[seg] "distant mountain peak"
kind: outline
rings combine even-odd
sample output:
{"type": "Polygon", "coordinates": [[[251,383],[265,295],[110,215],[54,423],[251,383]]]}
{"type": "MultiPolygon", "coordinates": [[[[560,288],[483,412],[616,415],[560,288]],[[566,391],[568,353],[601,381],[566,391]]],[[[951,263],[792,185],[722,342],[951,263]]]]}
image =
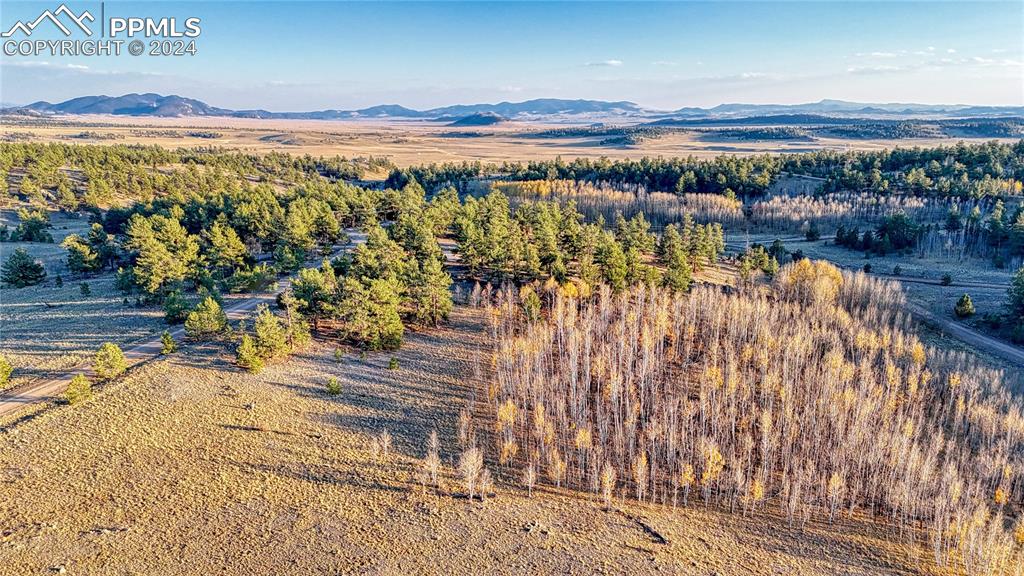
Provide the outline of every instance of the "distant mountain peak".
{"type": "MultiPolygon", "coordinates": [[[[118,96],[84,96],[53,104],[41,101],[20,107],[3,108],[6,113],[47,114],[98,114],[167,117],[212,116],[273,119],[320,119],[401,118],[455,122],[471,116],[489,114],[505,120],[554,119],[589,122],[597,118],[673,119],[753,117],[771,115],[807,115],[891,117],[898,116],[937,116],[955,117],[970,114],[974,116],[1018,116],[1024,114],[1024,107],[1004,106],[932,105],[899,103],[862,103],[833,99],[823,99],[817,102],[801,104],[760,104],[724,103],[710,108],[686,107],[669,112],[646,109],[633,102],[578,99],[539,98],[518,102],[463,104],[418,110],[395,104],[384,104],[353,110],[330,109],[306,112],[272,112],[262,109],[234,110],[215,107],[198,100],[176,95],[163,95],[152,93],[131,93],[118,96]]],[[[494,118],[481,118],[476,121],[495,122],[494,118]]]]}

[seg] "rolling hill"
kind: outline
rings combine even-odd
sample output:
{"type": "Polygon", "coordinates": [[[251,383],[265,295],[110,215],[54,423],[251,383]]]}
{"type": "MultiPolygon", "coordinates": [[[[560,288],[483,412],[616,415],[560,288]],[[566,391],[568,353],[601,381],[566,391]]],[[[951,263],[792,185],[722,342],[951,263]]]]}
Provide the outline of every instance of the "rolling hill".
{"type": "MultiPolygon", "coordinates": [[[[244,118],[328,120],[382,118],[411,119],[435,119],[439,121],[455,122],[465,118],[487,115],[508,119],[545,119],[556,118],[589,120],[598,117],[659,121],[668,125],[682,125],[695,120],[726,122],[761,117],[893,118],[933,118],[999,117],[1024,115],[1024,106],[927,105],[906,103],[873,104],[831,100],[802,104],[753,104],[731,103],[708,108],[686,107],[671,111],[662,111],[645,108],[633,102],[574,99],[536,99],[518,102],[463,104],[418,110],[395,104],[378,105],[354,110],[334,109],[300,112],[274,112],[262,109],[234,110],[212,106],[202,101],[175,95],[143,94],[132,93],[120,96],[84,96],[57,103],[41,101],[24,106],[2,108],[3,113],[43,115],[76,114],[102,114],[163,117],[216,116],[244,118]]],[[[472,123],[456,125],[486,125],[472,123]]]]}

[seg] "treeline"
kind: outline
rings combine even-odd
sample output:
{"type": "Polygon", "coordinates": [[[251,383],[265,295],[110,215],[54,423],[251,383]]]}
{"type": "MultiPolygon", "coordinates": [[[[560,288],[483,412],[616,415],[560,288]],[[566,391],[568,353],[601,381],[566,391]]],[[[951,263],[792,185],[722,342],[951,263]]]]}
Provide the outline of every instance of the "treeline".
{"type": "Polygon", "coordinates": [[[945,196],[974,197],[1020,195],[1024,178],[1024,139],[1013,144],[993,142],[978,144],[959,144],[929,148],[898,148],[867,152],[848,152],[822,151],[806,154],[787,156],[784,169],[789,172],[826,178],[822,191],[866,190],[878,193],[902,192],[916,194],[933,194],[945,196]]]}
{"type": "Polygon", "coordinates": [[[512,209],[506,196],[496,191],[482,198],[467,197],[453,222],[453,229],[462,261],[472,275],[487,274],[496,278],[525,282],[547,277],[563,285],[571,278],[578,278],[586,287],[605,282],[618,291],[635,284],[667,285],[680,291],[688,287],[691,274],[715,262],[724,249],[723,231],[720,224],[696,224],[688,215],[678,224],[668,224],[660,239],[650,231],[651,225],[640,212],[627,220],[620,212],[608,226],[602,218],[587,224],[573,202],[527,201],[512,209]]]}
{"type": "Polygon", "coordinates": [[[571,180],[594,183],[604,182],[616,185],[638,185],[647,190],[686,193],[698,192],[731,195],[746,194],[755,195],[764,193],[782,166],[781,157],[764,155],[751,157],[721,157],[711,160],[699,160],[693,157],[668,159],[644,157],[638,160],[622,160],[577,158],[569,162],[561,159],[529,162],[507,162],[500,165],[479,163],[437,164],[393,170],[385,185],[389,187],[403,186],[414,179],[431,192],[449,185],[462,190],[466,182],[486,176],[500,177],[506,180],[571,180]]]}
{"type": "Polygon", "coordinates": [[[104,146],[28,143],[2,143],[0,147],[0,180],[3,184],[2,200],[12,195],[22,200],[42,205],[49,202],[69,211],[84,209],[99,212],[117,200],[146,202],[159,197],[184,197],[193,189],[212,190],[247,181],[260,181],[278,184],[294,184],[324,178],[343,180],[359,179],[369,170],[387,169],[392,167],[389,161],[375,157],[351,159],[341,157],[321,158],[274,153],[264,155],[246,154],[215,148],[199,148],[171,150],[157,146],[122,145],[104,146]]]}

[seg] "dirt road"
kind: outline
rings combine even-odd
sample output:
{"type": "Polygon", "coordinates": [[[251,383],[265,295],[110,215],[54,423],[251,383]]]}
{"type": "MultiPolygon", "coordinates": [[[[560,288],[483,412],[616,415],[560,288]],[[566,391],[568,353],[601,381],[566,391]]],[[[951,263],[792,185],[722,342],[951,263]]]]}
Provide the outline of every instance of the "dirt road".
{"type": "Polygon", "coordinates": [[[915,303],[908,303],[908,306],[913,314],[928,323],[948,333],[958,339],[974,347],[997,356],[1024,369],[1024,349],[981,333],[968,326],[947,317],[937,314],[915,303]]]}
{"type": "MultiPolygon", "coordinates": [[[[79,366],[69,372],[29,383],[0,393],[0,418],[9,415],[29,405],[47,401],[60,397],[73,377],[82,374],[90,377],[94,376],[91,366],[79,366]]],[[[274,305],[277,294],[290,289],[291,277],[280,279],[274,291],[245,297],[234,303],[226,304],[224,311],[229,321],[237,322],[248,317],[260,304],[274,305]]],[[[155,334],[123,351],[130,368],[161,355],[162,344],[160,334],[155,334]]],[[[365,241],[366,235],[358,230],[346,230],[351,242],[335,251],[334,256],[340,254],[365,241]]],[[[167,329],[176,342],[184,339],[185,333],[183,325],[167,329]]]]}

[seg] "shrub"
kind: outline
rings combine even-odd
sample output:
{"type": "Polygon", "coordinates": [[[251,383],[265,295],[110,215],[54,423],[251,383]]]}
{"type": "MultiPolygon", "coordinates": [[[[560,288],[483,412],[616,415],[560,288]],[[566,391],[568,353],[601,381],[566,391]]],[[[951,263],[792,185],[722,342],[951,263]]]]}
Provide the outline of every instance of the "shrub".
{"type": "Polygon", "coordinates": [[[80,285],[80,292],[82,296],[87,297],[91,295],[91,290],[89,284],[83,281],[80,285]]]}
{"type": "Polygon", "coordinates": [[[213,296],[207,296],[194,310],[187,315],[185,322],[185,330],[189,338],[200,340],[211,338],[223,332],[227,325],[227,319],[222,309],[213,296]]]}
{"type": "Polygon", "coordinates": [[[397,358],[396,357],[392,357],[389,361],[388,368],[390,370],[395,370],[399,369],[399,362],[397,358]]]}
{"type": "Polygon", "coordinates": [[[161,354],[166,355],[173,353],[177,350],[177,344],[173,338],[169,331],[165,330],[161,336],[161,345],[162,343],[161,354]]]}
{"type": "Polygon", "coordinates": [[[5,284],[19,288],[40,284],[46,277],[45,269],[40,263],[32,259],[30,255],[22,248],[17,248],[0,269],[0,279],[5,284]]]}
{"type": "Polygon", "coordinates": [[[903,271],[900,265],[895,265],[893,271],[893,275],[897,276],[901,276],[903,271]]]}
{"type": "Polygon", "coordinates": [[[76,374],[71,380],[66,389],[65,394],[65,398],[69,404],[74,405],[89,399],[92,395],[92,385],[90,380],[85,376],[81,374],[76,374]]]}
{"type": "Polygon", "coordinates": [[[865,263],[863,267],[863,271],[866,273],[871,273],[872,269],[872,265],[869,263],[865,263]]]}
{"type": "Polygon", "coordinates": [[[958,300],[954,308],[955,315],[959,318],[966,318],[975,314],[975,309],[972,301],[970,297],[967,293],[964,293],[958,300]]]}
{"type": "Polygon", "coordinates": [[[0,388],[1,388],[7,385],[13,372],[13,366],[4,354],[0,354],[0,388]]]}
{"type": "Polygon", "coordinates": [[[247,334],[242,336],[241,342],[237,350],[236,361],[237,365],[252,373],[257,373],[261,371],[263,367],[263,360],[260,355],[254,338],[247,334]]]}
{"type": "Polygon", "coordinates": [[[326,389],[328,394],[334,396],[341,394],[342,388],[340,381],[336,377],[332,377],[328,379],[326,389]]]}
{"type": "Polygon", "coordinates": [[[63,287],[63,281],[62,277],[59,273],[55,278],[55,287],[59,288],[63,287]]]}
{"type": "Polygon", "coordinates": [[[95,356],[93,368],[98,377],[102,380],[110,380],[124,373],[127,368],[127,361],[122,351],[119,346],[113,343],[107,342],[100,347],[95,356]]]}
{"type": "Polygon", "coordinates": [[[952,285],[953,281],[952,277],[949,273],[945,273],[941,278],[941,285],[945,286],[949,286],[952,285]]]}
{"type": "Polygon", "coordinates": [[[187,302],[179,290],[174,290],[167,294],[163,303],[163,308],[165,315],[165,322],[169,324],[179,324],[185,321],[189,313],[189,307],[187,302]]]}

